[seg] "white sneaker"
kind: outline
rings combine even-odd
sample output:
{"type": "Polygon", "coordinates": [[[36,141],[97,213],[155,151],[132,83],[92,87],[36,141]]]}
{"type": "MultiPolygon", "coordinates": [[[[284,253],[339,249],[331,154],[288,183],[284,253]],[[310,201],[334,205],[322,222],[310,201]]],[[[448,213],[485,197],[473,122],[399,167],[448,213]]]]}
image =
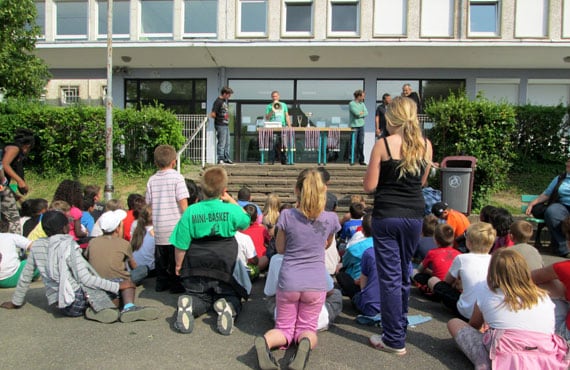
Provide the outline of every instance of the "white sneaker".
{"type": "Polygon", "coordinates": [[[381,335],[377,334],[373,335],[369,338],[369,340],[370,344],[375,348],[382,351],[393,354],[401,356],[406,354],[406,348],[397,349],[386,345],[383,341],[381,335]]]}

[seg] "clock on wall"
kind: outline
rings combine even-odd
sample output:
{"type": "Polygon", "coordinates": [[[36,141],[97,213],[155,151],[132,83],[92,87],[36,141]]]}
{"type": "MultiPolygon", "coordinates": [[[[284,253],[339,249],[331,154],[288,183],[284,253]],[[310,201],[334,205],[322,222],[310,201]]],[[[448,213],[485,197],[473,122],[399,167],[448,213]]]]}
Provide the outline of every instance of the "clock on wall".
{"type": "Polygon", "coordinates": [[[171,82],[169,81],[163,81],[160,85],[160,90],[162,93],[167,94],[171,93],[173,87],[171,82]]]}

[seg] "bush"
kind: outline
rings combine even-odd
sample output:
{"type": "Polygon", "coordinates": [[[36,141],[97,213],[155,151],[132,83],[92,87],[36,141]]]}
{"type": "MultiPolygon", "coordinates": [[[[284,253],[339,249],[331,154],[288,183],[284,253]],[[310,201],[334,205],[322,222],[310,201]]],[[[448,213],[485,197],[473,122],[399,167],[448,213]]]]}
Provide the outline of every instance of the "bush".
{"type": "MultiPolygon", "coordinates": [[[[31,154],[31,165],[39,171],[72,173],[79,175],[82,168],[97,166],[104,169],[106,148],[105,127],[105,107],[74,106],[65,108],[14,100],[0,104],[0,142],[7,143],[11,141],[14,130],[20,127],[29,128],[37,134],[38,144],[31,154]]],[[[147,166],[152,163],[152,152],[157,145],[166,144],[179,148],[183,145],[182,124],[174,114],[159,107],[146,107],[139,110],[113,108],[113,124],[114,164],[125,169],[135,166],[147,166]]]]}
{"type": "Polygon", "coordinates": [[[474,186],[472,198],[472,209],[478,209],[485,205],[492,193],[497,190],[504,188],[511,165],[515,157],[513,139],[516,129],[516,115],[513,107],[505,103],[494,103],[480,97],[473,101],[469,100],[465,92],[458,94],[451,93],[447,99],[440,101],[431,101],[426,104],[425,111],[435,123],[430,135],[434,150],[434,160],[441,161],[444,157],[461,155],[474,156],[477,160],[477,166],[474,175],[474,186]]]}

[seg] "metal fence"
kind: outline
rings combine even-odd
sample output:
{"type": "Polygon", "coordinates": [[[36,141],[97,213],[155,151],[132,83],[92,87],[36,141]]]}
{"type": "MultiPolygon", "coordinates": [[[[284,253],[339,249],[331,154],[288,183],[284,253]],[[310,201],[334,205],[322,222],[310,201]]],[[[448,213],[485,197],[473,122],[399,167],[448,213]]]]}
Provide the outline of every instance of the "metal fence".
{"type": "MultiPolygon", "coordinates": [[[[206,125],[208,121],[208,117],[205,115],[178,114],[177,118],[184,124],[182,132],[187,141],[178,153],[178,159],[183,157],[195,163],[200,163],[204,168],[206,160],[206,125]]],[[[180,165],[180,160],[178,160],[178,167],[180,165]]]]}

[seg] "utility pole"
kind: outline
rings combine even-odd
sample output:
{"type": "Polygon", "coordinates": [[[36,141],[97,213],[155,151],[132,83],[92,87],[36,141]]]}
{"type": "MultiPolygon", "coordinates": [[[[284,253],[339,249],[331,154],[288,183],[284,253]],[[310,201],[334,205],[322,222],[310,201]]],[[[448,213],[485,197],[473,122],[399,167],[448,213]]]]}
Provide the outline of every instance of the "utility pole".
{"type": "Polygon", "coordinates": [[[106,122],[105,127],[106,149],[106,153],[105,157],[106,161],[106,181],[104,189],[104,196],[106,201],[111,200],[114,191],[113,178],[113,109],[112,86],[113,69],[112,56],[113,17],[113,0],[107,0],[107,61],[106,65],[107,71],[107,89],[105,103],[106,101],[106,122]]]}

